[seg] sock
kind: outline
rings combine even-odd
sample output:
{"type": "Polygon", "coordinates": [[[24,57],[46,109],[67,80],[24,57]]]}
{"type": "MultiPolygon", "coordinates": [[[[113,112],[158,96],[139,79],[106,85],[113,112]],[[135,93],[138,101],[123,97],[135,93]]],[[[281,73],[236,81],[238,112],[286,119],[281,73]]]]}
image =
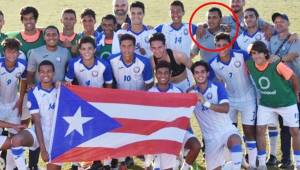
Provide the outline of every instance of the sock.
{"type": "Polygon", "coordinates": [[[265,150],[261,150],[257,152],[259,153],[258,154],[259,166],[266,166],[266,151],[265,150]]]}
{"type": "Polygon", "coordinates": [[[270,154],[276,157],[277,153],[277,141],[278,135],[278,131],[277,129],[275,130],[269,130],[269,134],[270,146],[270,154]]]}
{"type": "Polygon", "coordinates": [[[296,167],[300,166],[300,150],[295,150],[294,153],[294,159],[296,166],[296,167]]]}
{"type": "Polygon", "coordinates": [[[108,160],[103,160],[103,165],[106,166],[111,166],[111,159],[106,159],[108,160]]]}
{"type": "Polygon", "coordinates": [[[189,165],[189,164],[184,161],[186,160],[184,160],[182,165],[180,169],[181,170],[188,170],[192,169],[192,165],[189,165]]]}
{"type": "Polygon", "coordinates": [[[230,148],[231,156],[233,165],[232,168],[234,170],[240,170],[241,168],[241,167],[243,156],[242,148],[240,144],[236,145],[235,145],[230,148]]]}
{"type": "Polygon", "coordinates": [[[256,142],[257,141],[246,141],[246,145],[248,153],[248,159],[250,167],[256,167],[257,150],[256,142]]]}
{"type": "Polygon", "coordinates": [[[13,147],[12,149],[11,147],[11,152],[15,161],[16,165],[18,169],[19,170],[27,170],[25,162],[24,151],[23,147],[13,147]]]}

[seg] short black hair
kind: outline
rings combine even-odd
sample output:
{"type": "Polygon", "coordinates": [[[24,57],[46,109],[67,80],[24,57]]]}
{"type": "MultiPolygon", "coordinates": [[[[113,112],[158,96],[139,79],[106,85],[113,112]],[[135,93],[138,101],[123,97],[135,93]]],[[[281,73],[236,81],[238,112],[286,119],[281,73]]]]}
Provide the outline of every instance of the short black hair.
{"type": "Polygon", "coordinates": [[[38,16],[39,16],[38,10],[34,7],[30,6],[27,6],[22,8],[21,9],[20,13],[21,17],[21,21],[23,20],[23,16],[28,14],[32,13],[35,20],[36,21],[38,20],[38,16]]]}
{"type": "Polygon", "coordinates": [[[1,44],[3,47],[3,51],[6,51],[4,50],[9,49],[19,51],[21,45],[19,41],[17,39],[13,38],[8,38],[4,40],[1,44]]]}
{"type": "Polygon", "coordinates": [[[222,13],[220,9],[221,8],[213,7],[209,9],[208,12],[217,12],[220,18],[222,18],[222,13]]]}
{"type": "Polygon", "coordinates": [[[155,33],[150,36],[149,42],[151,45],[151,42],[156,41],[161,41],[165,46],[166,40],[166,39],[163,33],[158,33],[160,32],[156,33],[155,33]]]}
{"type": "Polygon", "coordinates": [[[231,42],[230,34],[223,32],[218,33],[215,37],[215,42],[217,42],[221,40],[225,40],[229,42],[231,42]]]}
{"type": "Polygon", "coordinates": [[[199,66],[203,66],[208,73],[210,69],[210,68],[209,64],[203,60],[199,60],[201,61],[198,61],[192,64],[191,68],[191,72],[194,74],[195,68],[199,66]]]}
{"type": "Polygon", "coordinates": [[[103,17],[102,16],[102,21],[105,20],[112,20],[114,24],[117,24],[116,17],[114,15],[110,14],[107,15],[103,17]]]}
{"type": "Polygon", "coordinates": [[[42,66],[47,65],[52,67],[53,72],[55,72],[55,68],[53,63],[52,62],[48,60],[45,60],[41,62],[38,67],[38,72],[40,72],[41,65],[42,66]]]}
{"type": "Polygon", "coordinates": [[[244,13],[248,11],[253,12],[255,15],[257,19],[259,17],[259,15],[258,11],[254,8],[249,8],[245,9],[244,13]]]}
{"type": "Polygon", "coordinates": [[[81,19],[86,16],[90,16],[94,19],[96,20],[96,15],[95,11],[91,10],[93,9],[87,8],[86,9],[85,8],[81,14],[81,19]]]}
{"type": "Polygon", "coordinates": [[[66,14],[67,13],[73,14],[75,17],[76,19],[76,14],[75,10],[70,8],[67,8],[63,10],[62,15],[66,14]]]}
{"type": "Polygon", "coordinates": [[[169,62],[162,60],[163,61],[159,61],[156,65],[155,69],[156,71],[160,68],[167,68],[171,73],[171,66],[169,62]]]}
{"type": "Polygon", "coordinates": [[[181,7],[183,11],[185,11],[184,8],[184,6],[182,2],[178,0],[173,1],[170,5],[171,6],[177,6],[181,7]]]}
{"type": "Polygon", "coordinates": [[[46,27],[43,31],[43,35],[45,36],[47,30],[50,29],[55,29],[59,36],[60,33],[59,30],[56,26],[52,25],[50,25],[46,27]]]}
{"type": "Polygon", "coordinates": [[[266,54],[266,59],[269,59],[270,58],[269,53],[269,51],[266,44],[264,42],[260,41],[257,41],[253,42],[253,43],[249,45],[250,50],[249,51],[250,55],[252,52],[253,51],[257,51],[257,52],[266,54]]]}
{"type": "Polygon", "coordinates": [[[134,45],[136,44],[136,40],[134,36],[130,34],[125,34],[121,35],[119,42],[120,40],[120,45],[122,41],[128,40],[132,41],[134,45]]]}
{"type": "Polygon", "coordinates": [[[80,40],[78,46],[78,48],[81,48],[82,44],[87,43],[88,43],[92,44],[95,49],[96,47],[96,43],[94,38],[90,36],[83,36],[80,40]]]}
{"type": "Polygon", "coordinates": [[[145,8],[144,3],[143,3],[139,1],[136,1],[130,4],[130,9],[133,8],[141,8],[144,14],[145,12],[145,8]]]}
{"type": "Polygon", "coordinates": [[[0,15],[4,17],[4,13],[0,10],[0,15]]]}

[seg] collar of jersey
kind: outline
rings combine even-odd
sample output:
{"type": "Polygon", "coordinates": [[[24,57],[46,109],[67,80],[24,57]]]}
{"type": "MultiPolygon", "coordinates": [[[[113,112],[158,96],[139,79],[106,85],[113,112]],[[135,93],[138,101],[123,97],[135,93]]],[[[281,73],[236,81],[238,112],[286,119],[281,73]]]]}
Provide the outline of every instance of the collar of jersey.
{"type": "Polygon", "coordinates": [[[41,82],[40,84],[39,82],[37,86],[38,90],[42,90],[48,93],[51,93],[54,88],[53,86],[52,88],[48,90],[49,89],[45,89],[41,86],[41,82]]]}
{"type": "Polygon", "coordinates": [[[156,85],[157,90],[160,92],[166,92],[173,88],[173,85],[170,83],[169,82],[168,88],[165,90],[160,89],[158,85],[156,85]]]}
{"type": "Polygon", "coordinates": [[[80,56],[80,61],[79,61],[86,69],[91,70],[94,66],[98,64],[96,57],[94,58],[94,62],[92,66],[90,67],[85,66],[83,62],[82,56],[80,56]]]}
{"type": "Polygon", "coordinates": [[[124,66],[128,68],[129,67],[133,64],[134,64],[136,59],[136,55],[134,52],[133,56],[132,63],[128,65],[128,64],[125,63],[123,59],[122,55],[121,53],[120,59],[124,66]]]}
{"type": "Polygon", "coordinates": [[[232,61],[231,60],[234,56],[233,52],[234,51],[230,50],[230,60],[228,62],[224,62],[219,58],[221,58],[219,54],[217,56],[217,62],[220,62],[226,65],[230,65],[228,64],[232,61]]]}
{"type": "Polygon", "coordinates": [[[15,64],[15,65],[12,70],[8,70],[5,64],[5,60],[4,58],[2,63],[1,66],[5,68],[6,71],[10,73],[14,71],[17,66],[18,68],[18,58],[17,60],[15,64]]]}
{"type": "Polygon", "coordinates": [[[252,33],[254,34],[250,36],[248,33],[247,28],[243,33],[243,35],[246,36],[250,37],[250,38],[254,37],[257,33],[261,31],[259,28],[258,28],[255,33],[252,33]]]}
{"type": "Polygon", "coordinates": [[[172,28],[176,31],[180,30],[184,25],[184,23],[181,23],[181,26],[179,28],[175,28],[172,26],[172,22],[170,25],[171,29],[172,28]]]}
{"type": "Polygon", "coordinates": [[[143,26],[143,30],[139,31],[141,32],[136,32],[132,31],[132,27],[130,25],[129,28],[126,30],[129,31],[134,34],[136,35],[140,35],[142,33],[146,30],[148,30],[148,29],[144,24],[143,26]]]}
{"type": "Polygon", "coordinates": [[[196,90],[202,94],[203,96],[211,86],[212,82],[211,84],[211,81],[208,81],[207,88],[202,92],[199,86],[196,86],[195,89],[196,90]]]}

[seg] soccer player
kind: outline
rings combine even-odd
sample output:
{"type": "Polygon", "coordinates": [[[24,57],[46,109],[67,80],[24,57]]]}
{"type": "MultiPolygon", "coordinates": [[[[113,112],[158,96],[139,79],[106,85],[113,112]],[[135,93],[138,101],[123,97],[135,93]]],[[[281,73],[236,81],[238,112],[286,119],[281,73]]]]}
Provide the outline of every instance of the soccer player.
{"type": "Polygon", "coordinates": [[[112,73],[110,65],[105,60],[96,58],[95,55],[96,46],[95,41],[92,37],[86,36],[80,40],[78,47],[80,52],[80,57],[75,58],[69,61],[67,72],[65,79],[69,84],[74,80],[75,77],[78,81],[80,85],[84,86],[97,87],[103,87],[104,83],[106,87],[111,88],[112,86],[113,79],[112,78],[112,73]]]}
{"type": "MultiPolygon", "coordinates": [[[[128,15],[128,0],[113,0],[112,3],[113,8],[113,12],[117,22],[117,27],[116,25],[115,31],[116,31],[120,30],[123,24],[127,24],[130,25],[131,23],[130,17],[128,15]]],[[[103,30],[102,26],[100,24],[97,29],[98,32],[102,32],[103,30]]]]}
{"type": "MultiPolygon", "coordinates": [[[[246,146],[248,153],[248,157],[250,168],[256,168],[256,160],[257,154],[256,141],[255,130],[256,108],[256,103],[255,88],[252,83],[250,79],[249,73],[247,72],[246,61],[250,59],[250,57],[246,51],[234,50],[229,48],[219,52],[210,62],[210,65],[214,73],[219,80],[225,83],[226,90],[228,94],[230,108],[229,110],[229,114],[233,123],[237,124],[238,112],[242,113],[241,114],[241,118],[243,126],[243,131],[245,136],[246,142],[246,146]]],[[[218,33],[215,38],[216,48],[222,48],[229,44],[231,40],[230,35],[225,33],[218,33]]]]}
{"type": "MultiPolygon", "coordinates": [[[[215,40],[215,35],[220,32],[224,32],[227,31],[226,27],[223,25],[221,25],[222,17],[222,13],[220,9],[215,7],[213,7],[209,9],[207,15],[207,24],[208,26],[206,30],[205,28],[205,33],[200,36],[197,36],[197,39],[198,43],[207,48],[211,49],[215,49],[215,45],[214,38],[215,40]]],[[[201,59],[207,62],[208,62],[214,57],[218,54],[214,52],[209,52],[205,50],[201,49],[198,48],[196,44],[193,44],[191,51],[191,56],[194,57],[198,54],[200,50],[200,55],[201,59]]],[[[235,35],[231,35],[232,38],[235,35]]],[[[233,34],[235,33],[233,32],[232,32],[233,34]]]]}
{"type": "Polygon", "coordinates": [[[3,48],[1,44],[3,40],[7,38],[7,35],[1,32],[2,28],[5,23],[4,16],[3,12],[0,10],[0,56],[1,56],[3,52],[3,48]]]}
{"type": "Polygon", "coordinates": [[[86,8],[86,10],[85,8],[81,14],[81,22],[83,26],[83,31],[80,35],[81,37],[88,36],[92,36],[95,40],[96,44],[98,44],[101,37],[101,34],[95,30],[96,18],[96,14],[92,9],[86,8]]]}
{"type": "Polygon", "coordinates": [[[76,56],[78,53],[77,45],[80,38],[81,38],[79,34],[75,33],[74,28],[75,25],[77,21],[76,18],[76,12],[72,9],[68,8],[63,10],[62,15],[60,20],[63,25],[63,30],[60,34],[60,43],[64,46],[62,47],[68,48],[72,55],[72,56],[76,56]]]}
{"type": "MultiPolygon", "coordinates": [[[[275,29],[277,34],[272,36],[270,40],[270,44],[269,46],[271,58],[272,61],[275,61],[276,59],[280,59],[286,63],[294,72],[297,76],[299,84],[300,76],[299,64],[300,58],[299,59],[300,52],[300,41],[298,40],[294,42],[290,43],[288,40],[291,35],[292,35],[289,31],[289,24],[290,24],[288,16],[285,14],[277,13],[272,14],[272,20],[275,25],[275,29]]],[[[292,166],[290,155],[291,145],[291,136],[289,132],[289,127],[283,125],[283,121],[281,117],[279,117],[279,122],[280,126],[281,146],[282,158],[279,165],[280,168],[285,169],[292,166]]],[[[277,161],[276,157],[277,153],[277,138],[278,134],[277,129],[272,128],[271,130],[269,127],[270,147],[270,157],[266,165],[276,165],[277,161]]]]}
{"type": "Polygon", "coordinates": [[[256,9],[252,8],[248,8],[244,11],[244,15],[245,29],[242,34],[239,35],[236,41],[234,49],[241,49],[246,51],[248,50],[248,46],[255,41],[262,41],[268,46],[269,43],[265,36],[265,33],[260,30],[259,31],[258,23],[259,15],[256,9]]]}
{"type": "MultiPolygon", "coordinates": [[[[155,68],[155,74],[157,81],[156,85],[152,87],[152,88],[147,91],[151,92],[174,93],[182,93],[182,91],[174,86],[172,83],[170,83],[172,71],[171,66],[168,62],[163,60],[163,61],[158,62],[155,68]]],[[[188,154],[187,155],[181,168],[181,170],[187,170],[190,168],[197,157],[200,151],[201,146],[199,142],[195,136],[190,132],[187,132],[185,136],[183,144],[183,148],[189,150],[188,154]]],[[[160,154],[156,156],[159,157],[160,161],[160,166],[159,164],[160,169],[164,170],[176,168],[176,157],[175,155],[165,154],[160,154]]],[[[149,160],[146,160],[146,163],[149,163],[149,160]]],[[[146,159],[151,157],[147,156],[146,155],[146,159]]]]}
{"type": "Polygon", "coordinates": [[[117,84],[117,88],[121,89],[136,90],[147,90],[153,86],[153,72],[151,64],[149,59],[138,54],[134,53],[136,46],[135,48],[136,41],[135,37],[129,34],[123,34],[120,38],[120,45],[121,53],[112,55],[108,59],[112,68],[115,79],[117,84]]]}
{"type": "MultiPolygon", "coordinates": [[[[51,132],[55,106],[55,104],[57,97],[57,90],[54,86],[53,81],[54,81],[55,69],[54,65],[48,60],[44,60],[39,64],[38,68],[40,83],[36,87],[29,91],[28,96],[28,104],[30,112],[32,116],[33,123],[33,127],[24,130],[20,132],[16,135],[12,137],[11,142],[12,147],[26,146],[31,148],[31,149],[35,150],[39,147],[41,152],[41,156],[44,162],[49,162],[49,148],[51,132]]],[[[47,163],[47,170],[59,170],[61,169],[60,165],[55,164],[47,163]]]]}
{"type": "Polygon", "coordinates": [[[266,146],[265,133],[268,125],[277,123],[278,115],[282,117],[284,125],[289,127],[289,130],[291,134],[294,154],[294,158],[297,168],[300,169],[300,143],[299,120],[299,114],[297,106],[297,101],[299,101],[299,96],[298,79],[292,70],[280,61],[269,63],[269,52],[266,45],[260,41],[256,41],[250,48],[250,53],[254,61],[251,60],[247,61],[248,70],[260,93],[260,98],[257,113],[257,126],[256,130],[257,136],[259,169],[266,169],[266,146]]]}
{"type": "Polygon", "coordinates": [[[240,170],[243,156],[241,142],[242,142],[237,128],[233,125],[229,115],[228,116],[229,108],[229,103],[226,91],[222,84],[213,82],[208,80],[209,72],[209,66],[206,62],[202,61],[198,61],[193,64],[191,68],[196,84],[188,90],[189,92],[196,93],[199,101],[196,105],[194,112],[201,128],[201,130],[205,143],[205,153],[206,167],[208,170],[219,169],[224,165],[226,160],[231,156],[232,165],[231,170],[240,170]],[[225,154],[228,148],[230,152],[230,155],[225,154]]]}
{"type": "MultiPolygon", "coordinates": [[[[106,59],[112,54],[118,53],[114,51],[112,51],[113,38],[116,36],[117,36],[114,30],[116,29],[117,23],[116,19],[113,15],[109,14],[102,18],[101,26],[103,31],[101,32],[102,36],[99,42],[99,44],[97,44],[97,48],[99,48],[100,58],[105,59],[106,59]]],[[[117,43],[119,43],[118,41],[117,43]]]]}
{"type": "Polygon", "coordinates": [[[189,80],[188,81],[186,68],[190,68],[192,64],[192,62],[190,58],[184,55],[186,54],[170,49],[166,49],[166,40],[164,34],[160,33],[156,33],[151,36],[149,40],[152,52],[153,52],[152,65],[154,69],[156,65],[156,64],[161,61],[166,61],[170,63],[172,76],[170,81],[178,88],[184,92],[191,86],[191,82],[189,80]]]}
{"type": "MultiPolygon", "coordinates": [[[[27,64],[25,60],[19,59],[18,60],[20,44],[16,39],[5,39],[3,42],[4,58],[0,58],[0,114],[0,120],[3,121],[15,124],[20,124],[21,120],[20,117],[22,113],[22,108],[23,100],[26,90],[26,70],[27,64]],[[18,91],[20,95],[18,97],[18,91]]],[[[19,169],[26,169],[25,158],[23,153],[24,149],[22,148],[13,148],[7,153],[7,158],[6,169],[14,169],[15,167],[14,162],[19,169]]],[[[9,134],[13,135],[18,132],[12,129],[8,129],[9,134]]]]}
{"type": "Polygon", "coordinates": [[[40,47],[41,46],[45,44],[43,37],[43,33],[42,29],[40,29],[36,28],[36,26],[39,14],[36,8],[29,6],[22,8],[20,13],[21,17],[21,22],[23,23],[24,27],[24,31],[19,32],[15,37],[16,38],[20,41],[21,45],[20,51],[21,50],[28,58],[28,51],[34,48],[40,47]]]}
{"type": "Polygon", "coordinates": [[[119,35],[115,37],[113,42],[113,46],[112,48],[114,52],[120,50],[119,43],[118,44],[119,39],[118,39],[121,35],[126,34],[130,34],[134,36],[136,40],[136,48],[135,53],[150,58],[152,54],[150,48],[149,41],[149,36],[153,34],[155,32],[154,30],[150,30],[147,26],[143,24],[143,19],[145,15],[145,7],[143,3],[139,1],[136,1],[131,4],[130,5],[130,13],[131,25],[126,30],[122,29],[120,30],[115,34],[119,35]]]}

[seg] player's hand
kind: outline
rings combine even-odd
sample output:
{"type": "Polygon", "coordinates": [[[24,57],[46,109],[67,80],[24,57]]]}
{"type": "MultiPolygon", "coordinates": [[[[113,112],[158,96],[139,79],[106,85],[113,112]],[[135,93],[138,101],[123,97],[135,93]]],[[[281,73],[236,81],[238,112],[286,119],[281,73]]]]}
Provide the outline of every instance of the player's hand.
{"type": "Polygon", "coordinates": [[[27,126],[23,124],[17,124],[13,127],[12,128],[14,129],[18,132],[26,128],[27,128],[27,126]]]}
{"type": "Polygon", "coordinates": [[[61,88],[59,87],[63,84],[62,83],[61,81],[56,81],[55,84],[55,88],[58,88],[56,89],[61,88]]]}
{"type": "Polygon", "coordinates": [[[143,48],[139,48],[140,53],[143,55],[147,54],[146,53],[145,49],[143,48]]]}
{"type": "Polygon", "coordinates": [[[46,149],[44,148],[43,150],[41,147],[41,156],[44,162],[48,162],[49,160],[49,155],[46,149]]]}
{"type": "Polygon", "coordinates": [[[281,59],[280,58],[278,55],[271,55],[269,61],[272,63],[277,61],[281,59]]]}
{"type": "Polygon", "coordinates": [[[28,83],[27,86],[27,91],[29,91],[35,87],[36,86],[32,83],[28,83]]]}
{"type": "Polygon", "coordinates": [[[207,27],[207,25],[205,24],[200,24],[197,26],[196,35],[196,39],[201,39],[205,34],[207,27]]]}
{"type": "Polygon", "coordinates": [[[205,99],[202,94],[198,93],[196,94],[197,96],[197,98],[199,102],[203,104],[205,101],[205,99]]]}
{"type": "Polygon", "coordinates": [[[264,33],[265,38],[269,41],[273,34],[272,27],[273,26],[268,25],[264,25],[263,29],[262,30],[264,33]]]}
{"type": "Polygon", "coordinates": [[[121,26],[121,29],[126,30],[128,29],[130,25],[128,23],[124,22],[121,26]]]}
{"type": "Polygon", "coordinates": [[[231,26],[226,24],[222,24],[221,26],[223,30],[227,33],[230,33],[231,31],[231,26]]]}
{"type": "Polygon", "coordinates": [[[293,33],[293,35],[292,33],[288,40],[289,43],[293,43],[298,40],[298,34],[297,33],[293,33]]]}
{"type": "Polygon", "coordinates": [[[20,118],[22,114],[22,110],[23,100],[22,100],[19,98],[15,104],[13,108],[13,110],[17,109],[18,113],[18,115],[20,118]]]}
{"type": "Polygon", "coordinates": [[[72,84],[73,83],[69,81],[65,81],[63,84],[66,86],[71,86],[72,84]]]}

